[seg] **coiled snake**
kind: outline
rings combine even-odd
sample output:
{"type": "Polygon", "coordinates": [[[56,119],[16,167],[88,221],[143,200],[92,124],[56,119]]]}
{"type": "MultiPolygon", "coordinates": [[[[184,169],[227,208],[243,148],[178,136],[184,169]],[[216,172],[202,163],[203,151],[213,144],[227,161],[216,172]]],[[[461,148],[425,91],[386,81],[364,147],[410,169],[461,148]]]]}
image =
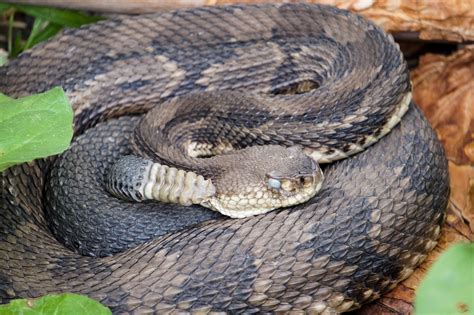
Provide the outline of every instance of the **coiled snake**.
{"type": "MultiPolygon", "coordinates": [[[[409,105],[410,87],[407,69],[396,44],[376,26],[355,15],[331,7],[294,4],[203,8],[114,19],[67,32],[27,52],[0,70],[0,92],[16,97],[42,91],[62,85],[74,106],[76,138],[70,149],[58,159],[45,159],[13,167],[2,174],[0,221],[0,302],[58,292],[84,293],[110,306],[114,312],[135,312],[200,311],[255,312],[301,310],[311,313],[343,312],[354,309],[380,296],[410,274],[435,245],[444,217],[448,191],[447,166],[443,151],[430,127],[414,105],[409,105]],[[133,203],[110,196],[103,186],[105,170],[123,155],[130,153],[130,139],[141,114],[171,98],[185,100],[180,112],[172,106],[162,110],[177,112],[167,126],[189,126],[180,137],[187,140],[190,154],[197,150],[208,152],[268,144],[302,145],[306,153],[321,161],[335,159],[358,152],[382,138],[364,152],[324,167],[325,179],[320,193],[304,204],[242,219],[230,219],[198,206],[185,207],[153,202],[133,203]],[[215,137],[209,141],[185,133],[197,130],[215,137]],[[188,110],[187,94],[197,99],[197,109],[188,110]],[[220,110],[219,100],[240,92],[220,110]],[[262,103],[262,108],[240,109],[240,105],[262,103]],[[214,123],[202,123],[203,118],[220,116],[214,123]],[[407,114],[389,134],[390,130],[408,108],[407,114]],[[220,139],[225,134],[235,136],[226,142],[220,139]]],[[[254,160],[256,166],[266,161],[254,160]]]]}

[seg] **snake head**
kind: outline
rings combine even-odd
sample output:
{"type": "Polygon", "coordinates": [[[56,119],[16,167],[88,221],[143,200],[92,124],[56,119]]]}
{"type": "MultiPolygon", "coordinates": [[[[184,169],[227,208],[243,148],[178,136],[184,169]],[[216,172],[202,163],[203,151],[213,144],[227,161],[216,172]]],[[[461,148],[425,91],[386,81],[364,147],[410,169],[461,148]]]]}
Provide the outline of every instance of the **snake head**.
{"type": "Polygon", "coordinates": [[[317,162],[310,158],[308,159],[306,155],[302,154],[299,147],[290,147],[287,149],[289,153],[288,160],[297,159],[297,161],[290,162],[290,167],[271,171],[266,174],[268,189],[277,194],[281,194],[284,198],[290,198],[294,195],[304,194],[304,192],[313,190],[322,180],[323,175],[317,162]]]}
{"type": "Polygon", "coordinates": [[[300,147],[286,147],[272,145],[248,148],[239,153],[242,157],[239,165],[234,167],[239,171],[230,171],[220,178],[216,178],[214,182],[217,188],[216,196],[207,202],[207,206],[226,215],[237,218],[260,214],[279,208],[292,206],[305,202],[314,196],[322,186],[323,174],[317,162],[303,152],[300,147]]]}
{"type": "Polygon", "coordinates": [[[322,173],[316,161],[303,155],[302,156],[299,147],[292,146],[288,148],[289,155],[288,158],[291,159],[295,158],[300,159],[297,166],[296,166],[282,170],[273,170],[267,173],[266,172],[268,190],[269,189],[286,197],[291,197],[292,194],[295,194],[306,189],[311,189],[315,183],[320,182],[321,180],[322,173]]]}

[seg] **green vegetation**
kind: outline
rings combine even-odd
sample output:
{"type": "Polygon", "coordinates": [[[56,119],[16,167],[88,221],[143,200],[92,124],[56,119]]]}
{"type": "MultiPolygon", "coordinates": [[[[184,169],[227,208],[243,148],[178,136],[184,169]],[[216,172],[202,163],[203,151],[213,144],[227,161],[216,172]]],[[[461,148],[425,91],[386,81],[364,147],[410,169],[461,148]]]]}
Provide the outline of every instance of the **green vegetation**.
{"type": "MultiPolygon", "coordinates": [[[[66,150],[72,138],[73,130],[72,126],[73,114],[65,93],[58,87],[47,92],[15,100],[0,93],[0,172],[13,165],[59,153],[66,150]]],[[[52,37],[65,27],[77,27],[86,24],[95,22],[103,18],[96,16],[92,16],[76,11],[34,6],[0,3],[0,16],[4,21],[8,21],[7,42],[8,55],[0,55],[0,66],[6,63],[8,58],[14,58],[24,51],[52,37]],[[15,28],[16,18],[21,15],[25,21],[25,15],[33,19],[29,33],[15,28]]]]}
{"type": "MultiPolygon", "coordinates": [[[[70,104],[62,88],[56,87],[46,92],[17,99],[13,99],[0,93],[0,172],[13,165],[60,153],[67,149],[73,136],[73,112],[70,104]]],[[[0,16],[3,20],[8,22],[7,45],[8,54],[0,54],[0,66],[4,65],[9,58],[14,58],[24,51],[52,37],[65,27],[78,27],[84,24],[95,22],[102,18],[74,11],[22,5],[0,4],[0,16]],[[15,28],[15,20],[21,13],[34,18],[30,33],[15,28]]],[[[85,296],[67,293],[59,295],[49,295],[36,299],[25,299],[15,300],[6,305],[0,305],[0,315],[19,314],[31,315],[44,314],[111,314],[110,310],[98,302],[85,296]]]]}
{"type": "Polygon", "coordinates": [[[55,88],[47,92],[26,97],[15,100],[0,93],[0,172],[13,165],[55,154],[61,153],[68,148],[73,134],[73,114],[71,106],[64,92],[61,88],[55,88]]]}
{"type": "MultiPolygon", "coordinates": [[[[22,52],[55,35],[65,27],[78,27],[85,24],[96,22],[103,18],[96,16],[91,16],[81,12],[69,10],[65,10],[43,7],[12,4],[0,4],[0,14],[4,20],[8,21],[7,46],[9,58],[13,58],[17,56],[22,52]],[[31,30],[27,37],[14,27],[16,16],[20,13],[35,18],[31,30]]],[[[6,62],[1,58],[0,56],[0,65],[6,62]]]]}
{"type": "Polygon", "coordinates": [[[457,244],[450,247],[433,265],[418,289],[415,302],[415,306],[416,314],[474,314],[474,243],[468,244],[457,244]]]}
{"type": "Polygon", "coordinates": [[[63,315],[85,314],[106,315],[111,314],[111,311],[106,307],[94,300],[87,297],[76,294],[66,293],[68,294],[52,295],[45,296],[38,299],[21,299],[15,300],[5,305],[0,305],[0,315],[14,315],[18,314],[31,315],[45,315],[54,314],[63,315]]]}

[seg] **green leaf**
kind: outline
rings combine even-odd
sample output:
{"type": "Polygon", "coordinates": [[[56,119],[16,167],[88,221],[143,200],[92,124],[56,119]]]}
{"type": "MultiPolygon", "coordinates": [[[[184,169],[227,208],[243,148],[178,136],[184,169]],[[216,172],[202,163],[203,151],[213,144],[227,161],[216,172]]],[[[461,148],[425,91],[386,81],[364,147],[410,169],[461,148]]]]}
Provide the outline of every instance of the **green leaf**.
{"type": "Polygon", "coordinates": [[[22,48],[22,51],[26,50],[34,46],[39,43],[48,39],[58,33],[63,27],[61,25],[49,22],[44,20],[40,18],[36,18],[33,25],[29,36],[25,44],[22,48]]]}
{"type": "Polygon", "coordinates": [[[28,49],[38,44],[39,43],[44,41],[52,37],[58,33],[63,27],[61,25],[49,22],[48,23],[42,30],[42,31],[35,35],[28,44],[30,44],[24,49],[28,49]]]}
{"type": "Polygon", "coordinates": [[[429,314],[474,314],[474,243],[469,244],[456,244],[451,247],[433,264],[426,277],[417,290],[415,305],[416,314],[420,315],[429,314]]]}
{"type": "Polygon", "coordinates": [[[73,112],[68,100],[63,90],[58,87],[43,93],[25,97],[16,100],[9,98],[4,95],[0,96],[0,172],[13,165],[40,158],[60,153],[67,149],[72,138],[73,132],[73,112]]]}
{"type": "Polygon", "coordinates": [[[0,104],[4,102],[13,101],[14,101],[14,99],[9,97],[5,95],[0,93],[0,104]]]}
{"type": "Polygon", "coordinates": [[[19,300],[14,300],[9,303],[10,304],[4,305],[0,305],[0,315],[15,315],[19,314],[26,315],[34,315],[38,314],[37,312],[33,310],[29,304],[31,304],[31,301],[24,299],[17,299],[19,300]]]}
{"type": "Polygon", "coordinates": [[[1,14],[6,11],[10,9],[11,8],[13,7],[9,4],[6,4],[0,3],[0,14],[1,14]]]}
{"type": "Polygon", "coordinates": [[[46,26],[48,22],[40,18],[36,18],[34,21],[30,34],[23,48],[23,50],[25,50],[31,47],[32,47],[32,43],[33,41],[38,35],[46,26]]]}
{"type": "Polygon", "coordinates": [[[63,26],[72,27],[78,27],[85,24],[96,22],[103,19],[102,17],[94,16],[90,16],[78,11],[59,9],[44,7],[24,5],[14,5],[14,8],[24,13],[43,20],[49,21],[63,26]]]}
{"type": "Polygon", "coordinates": [[[23,50],[23,44],[22,37],[20,32],[14,32],[15,36],[14,34],[12,45],[13,44],[11,49],[10,54],[11,57],[15,57],[19,55],[23,50]]]}
{"type": "Polygon", "coordinates": [[[16,314],[33,315],[62,314],[88,314],[107,315],[112,314],[109,309],[98,302],[85,296],[76,294],[66,293],[67,294],[53,295],[49,295],[36,299],[25,299],[15,300],[6,305],[0,305],[0,315],[12,315],[16,314]]]}
{"type": "Polygon", "coordinates": [[[13,29],[14,17],[14,13],[13,13],[9,16],[8,23],[8,32],[7,36],[8,40],[7,46],[8,52],[10,52],[12,51],[13,41],[13,29]]]}

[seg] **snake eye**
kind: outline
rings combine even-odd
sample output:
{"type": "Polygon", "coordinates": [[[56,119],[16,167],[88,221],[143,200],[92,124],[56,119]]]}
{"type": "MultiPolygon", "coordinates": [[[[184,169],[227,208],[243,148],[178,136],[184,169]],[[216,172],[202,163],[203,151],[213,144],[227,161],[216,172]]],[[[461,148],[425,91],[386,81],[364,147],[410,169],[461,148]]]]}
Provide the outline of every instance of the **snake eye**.
{"type": "Polygon", "coordinates": [[[293,181],[288,179],[283,179],[281,183],[281,188],[285,191],[292,191],[294,190],[294,186],[293,181]]]}
{"type": "Polygon", "coordinates": [[[269,188],[277,189],[277,190],[281,188],[281,184],[280,180],[272,178],[269,178],[268,180],[268,184],[269,188]]]}

